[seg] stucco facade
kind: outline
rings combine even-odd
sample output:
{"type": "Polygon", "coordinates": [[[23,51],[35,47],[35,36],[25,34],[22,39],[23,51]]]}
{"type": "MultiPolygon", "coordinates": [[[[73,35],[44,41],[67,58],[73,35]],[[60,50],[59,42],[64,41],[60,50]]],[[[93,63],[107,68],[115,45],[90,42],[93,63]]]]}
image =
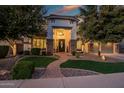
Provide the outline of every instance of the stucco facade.
{"type": "Polygon", "coordinates": [[[69,52],[75,50],[76,50],[76,46],[77,32],[77,27],[78,19],[74,17],[70,16],[61,16],[55,15],[51,15],[47,17],[48,22],[47,35],[47,48],[48,52],[52,52],[52,53],[57,51],[57,47],[59,52],[60,52],[60,47],[61,46],[63,46],[64,49],[61,52],[69,52]],[[60,31],[60,34],[63,33],[63,36],[59,36],[59,32],[54,38],[54,30],[57,30],[58,28],[58,32],[60,31]],[[59,44],[60,41],[60,39],[62,43],[61,44],[64,44],[62,45],[59,44]],[[58,46],[54,46],[55,43],[59,43],[57,44],[56,45],[58,46]],[[59,30],[61,29],[61,31],[59,30]],[[70,39],[69,37],[70,35],[70,39]],[[59,37],[58,39],[57,37],[58,37],[59,37]],[[57,39],[56,41],[56,37],[57,39]]]}
{"type": "MultiPolygon", "coordinates": [[[[23,37],[23,40],[21,42],[17,42],[17,49],[20,53],[20,49],[22,51],[30,51],[32,47],[33,48],[38,48],[45,49],[47,53],[48,54],[50,55],[56,52],[70,52],[78,50],[84,51],[82,42],[77,34],[78,26],[78,21],[79,21],[76,17],[70,16],[52,15],[46,17],[47,21],[47,28],[46,33],[47,33],[45,37],[39,36],[33,38],[23,37]]],[[[124,39],[120,44],[112,43],[110,42],[106,44],[101,44],[101,49],[103,53],[124,53],[124,39]]],[[[88,43],[85,44],[85,52],[90,53],[97,53],[98,49],[98,44],[95,42],[94,41],[92,45],[89,41],[88,43]]],[[[8,45],[10,44],[6,41],[0,41],[0,45],[8,45]]]]}

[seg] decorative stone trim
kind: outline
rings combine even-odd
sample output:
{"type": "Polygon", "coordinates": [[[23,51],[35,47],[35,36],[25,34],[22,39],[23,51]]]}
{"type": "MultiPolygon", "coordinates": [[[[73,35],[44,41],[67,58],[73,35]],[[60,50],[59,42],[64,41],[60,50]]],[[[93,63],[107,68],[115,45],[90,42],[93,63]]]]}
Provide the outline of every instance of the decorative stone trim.
{"type": "Polygon", "coordinates": [[[47,39],[47,55],[52,55],[53,53],[53,39],[47,39]]]}

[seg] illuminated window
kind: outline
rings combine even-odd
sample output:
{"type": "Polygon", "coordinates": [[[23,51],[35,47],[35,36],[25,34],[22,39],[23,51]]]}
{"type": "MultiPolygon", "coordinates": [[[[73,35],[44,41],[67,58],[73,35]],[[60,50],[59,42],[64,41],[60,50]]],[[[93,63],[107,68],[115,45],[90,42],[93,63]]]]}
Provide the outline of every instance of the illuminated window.
{"type": "Polygon", "coordinates": [[[79,40],[77,42],[77,49],[81,49],[82,47],[82,42],[83,41],[79,40]]]}
{"type": "Polygon", "coordinates": [[[36,48],[46,48],[46,39],[41,39],[37,38],[39,39],[33,39],[33,47],[36,48]]]}

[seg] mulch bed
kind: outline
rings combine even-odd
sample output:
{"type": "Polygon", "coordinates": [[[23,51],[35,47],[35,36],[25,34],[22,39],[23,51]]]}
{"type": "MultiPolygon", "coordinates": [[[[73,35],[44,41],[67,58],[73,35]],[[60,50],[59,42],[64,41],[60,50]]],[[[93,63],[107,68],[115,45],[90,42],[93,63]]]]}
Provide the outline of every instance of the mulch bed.
{"type": "Polygon", "coordinates": [[[9,70],[10,71],[17,60],[23,56],[24,55],[18,55],[15,57],[9,57],[1,59],[0,60],[0,70],[9,70]]]}
{"type": "Polygon", "coordinates": [[[105,55],[106,59],[105,61],[103,60],[102,59],[102,58],[94,54],[86,54],[82,56],[81,56],[78,58],[75,57],[77,56],[70,56],[70,59],[75,60],[90,60],[95,61],[106,62],[113,62],[111,63],[115,62],[113,63],[117,62],[121,62],[122,60],[111,58],[107,56],[106,57],[105,55]]]}
{"type": "Polygon", "coordinates": [[[100,74],[100,73],[92,71],[80,69],[68,68],[61,68],[61,73],[66,77],[80,76],[85,76],[92,75],[96,75],[100,74]]]}
{"type": "Polygon", "coordinates": [[[11,78],[10,71],[6,70],[0,70],[0,80],[10,80],[11,78]]]}
{"type": "Polygon", "coordinates": [[[1,59],[0,60],[0,80],[10,80],[11,79],[11,75],[10,72],[15,64],[16,61],[24,55],[19,55],[15,57],[9,57],[1,59]]]}
{"type": "Polygon", "coordinates": [[[33,74],[32,75],[32,79],[37,79],[41,78],[44,74],[46,70],[45,68],[35,68],[35,70],[33,74]]]}

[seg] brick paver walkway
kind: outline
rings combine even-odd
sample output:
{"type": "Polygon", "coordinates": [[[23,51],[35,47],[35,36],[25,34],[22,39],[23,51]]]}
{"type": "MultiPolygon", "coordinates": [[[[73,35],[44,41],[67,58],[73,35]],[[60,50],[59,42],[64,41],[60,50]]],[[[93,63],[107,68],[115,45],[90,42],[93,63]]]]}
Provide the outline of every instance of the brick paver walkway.
{"type": "Polygon", "coordinates": [[[68,57],[67,54],[63,53],[57,53],[56,56],[57,54],[60,58],[57,60],[49,64],[47,68],[45,74],[40,78],[51,78],[60,77],[64,77],[61,72],[60,68],[60,64],[64,63],[65,62],[69,59],[69,55],[68,57]]]}

